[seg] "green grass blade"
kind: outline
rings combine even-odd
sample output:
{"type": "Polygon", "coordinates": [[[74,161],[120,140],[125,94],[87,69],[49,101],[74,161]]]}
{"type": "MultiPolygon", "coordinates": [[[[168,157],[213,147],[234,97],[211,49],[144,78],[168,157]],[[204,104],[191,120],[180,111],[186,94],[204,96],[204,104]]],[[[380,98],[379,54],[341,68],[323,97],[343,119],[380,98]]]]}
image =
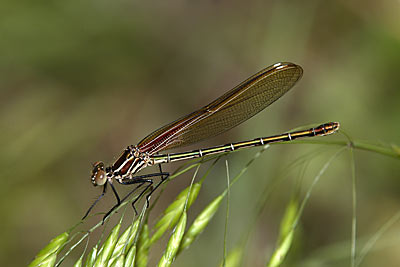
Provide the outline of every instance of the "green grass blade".
{"type": "Polygon", "coordinates": [[[81,267],[83,263],[83,258],[84,254],[82,254],[78,260],[73,266],[76,267],[81,267]]]}
{"type": "Polygon", "coordinates": [[[285,213],[281,222],[280,231],[280,236],[278,240],[278,245],[271,257],[267,265],[269,267],[275,267],[280,266],[283,262],[291,246],[294,234],[295,229],[293,226],[295,223],[299,207],[299,203],[297,199],[292,199],[289,203],[286,208],[285,213]]]}
{"type": "Polygon", "coordinates": [[[215,214],[219,207],[223,198],[224,198],[225,194],[224,193],[214,199],[196,218],[185,234],[179,251],[180,252],[189,247],[193,242],[202,232],[211,220],[215,214]]]}
{"type": "Polygon", "coordinates": [[[55,261],[57,255],[62,248],[68,240],[69,234],[68,232],[64,232],[50,241],[48,245],[39,252],[35,258],[28,266],[29,267],[42,266],[52,266],[54,265],[53,260],[55,261]]]}
{"type": "MultiPolygon", "coordinates": [[[[237,247],[235,248],[229,252],[228,256],[227,254],[225,265],[229,267],[237,267],[241,266],[242,259],[243,255],[243,248],[241,247],[237,247]]],[[[222,267],[223,266],[223,262],[219,265],[222,267]]]]}
{"type": "Polygon", "coordinates": [[[100,254],[98,255],[95,263],[94,266],[106,266],[107,261],[109,260],[112,254],[117,241],[118,235],[121,225],[121,223],[118,223],[111,231],[105,242],[100,250],[100,254]]]}
{"type": "Polygon", "coordinates": [[[125,258],[124,254],[120,254],[122,255],[117,256],[113,262],[110,267],[124,267],[125,259],[125,258]]]}
{"type": "Polygon", "coordinates": [[[130,247],[133,243],[135,239],[137,231],[139,227],[140,220],[140,216],[128,227],[120,237],[117,242],[113,250],[112,254],[111,259],[116,258],[117,258],[121,255],[126,251],[128,251],[130,247]]]}
{"type": "Polygon", "coordinates": [[[87,256],[85,264],[85,267],[91,267],[93,266],[96,259],[96,257],[98,250],[98,245],[96,244],[92,249],[88,255],[87,256]]]}
{"type": "Polygon", "coordinates": [[[187,220],[187,216],[186,212],[183,212],[183,213],[177,224],[173,233],[170,239],[169,239],[167,247],[158,265],[158,266],[162,267],[166,267],[171,266],[171,265],[175,258],[179,249],[184,233],[186,225],[187,220]]]}
{"type": "Polygon", "coordinates": [[[125,258],[125,263],[124,267],[128,267],[135,266],[136,249],[136,245],[133,245],[129,250],[125,258]]]}
{"type": "Polygon", "coordinates": [[[155,226],[156,232],[151,236],[150,244],[152,244],[162,237],[162,236],[168,229],[172,229],[176,224],[180,218],[184,210],[187,197],[189,190],[191,189],[187,203],[187,206],[190,207],[194,201],[196,199],[201,188],[201,183],[194,183],[192,188],[188,187],[183,190],[176,198],[174,202],[169,205],[164,212],[164,214],[156,224],[155,226]]]}
{"type": "Polygon", "coordinates": [[[229,217],[230,199],[230,186],[229,167],[227,159],[225,162],[226,163],[227,185],[227,199],[226,212],[224,229],[224,233],[223,252],[223,259],[222,266],[224,267],[226,266],[227,252],[227,239],[228,225],[229,217]]]}
{"type": "Polygon", "coordinates": [[[144,224],[140,233],[138,241],[137,249],[137,253],[136,257],[137,261],[137,266],[140,267],[145,267],[147,266],[148,258],[149,246],[150,248],[149,241],[150,243],[149,234],[149,229],[147,224],[144,224]]]}

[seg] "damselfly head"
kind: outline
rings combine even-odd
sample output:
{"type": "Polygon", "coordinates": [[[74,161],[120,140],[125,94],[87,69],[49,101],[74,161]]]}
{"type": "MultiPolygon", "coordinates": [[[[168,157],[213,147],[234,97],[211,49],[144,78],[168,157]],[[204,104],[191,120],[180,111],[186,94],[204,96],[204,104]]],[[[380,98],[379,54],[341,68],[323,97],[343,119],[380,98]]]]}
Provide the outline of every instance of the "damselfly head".
{"type": "Polygon", "coordinates": [[[99,161],[94,163],[93,166],[91,178],[92,184],[95,186],[99,185],[103,185],[106,183],[107,179],[107,177],[103,162],[99,161]]]}

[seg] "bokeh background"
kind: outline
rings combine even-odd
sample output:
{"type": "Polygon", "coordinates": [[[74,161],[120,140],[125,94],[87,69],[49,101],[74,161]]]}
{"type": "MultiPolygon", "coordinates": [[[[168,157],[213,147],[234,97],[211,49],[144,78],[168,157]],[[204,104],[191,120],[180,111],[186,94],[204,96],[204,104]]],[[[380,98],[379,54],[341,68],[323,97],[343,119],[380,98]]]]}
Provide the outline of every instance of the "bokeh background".
{"type": "MultiPolygon", "coordinates": [[[[265,111],[228,133],[201,144],[205,146],[280,133],[298,126],[329,121],[340,121],[343,130],[355,140],[368,140],[373,142],[400,145],[400,2],[395,0],[373,1],[325,1],[317,0],[295,1],[103,1],[24,1],[3,0],[0,11],[0,211],[0,266],[24,266],[52,238],[77,223],[101,189],[92,187],[89,180],[91,164],[100,159],[110,164],[127,145],[136,143],[153,130],[206,104],[260,69],[280,61],[294,62],[304,67],[304,76],[295,88],[265,111]]],[[[295,246],[289,255],[287,265],[322,266],[349,266],[352,212],[351,161],[347,152],[336,159],[316,187],[304,211],[295,246]]],[[[233,248],[247,230],[247,219],[256,217],[254,208],[267,185],[300,156],[320,148],[321,152],[311,163],[304,176],[302,190],[306,191],[315,174],[339,147],[303,145],[276,145],[263,154],[241,180],[232,188],[228,232],[228,249],[233,248]]],[[[359,248],[400,210],[400,165],[397,159],[370,152],[355,151],[358,208],[357,213],[359,248]]],[[[274,189],[269,204],[258,219],[248,244],[244,266],[258,266],[263,264],[274,247],[281,217],[300,176],[295,172],[274,189]]],[[[221,262],[223,250],[224,214],[222,209],[194,246],[178,257],[175,266],[216,266],[221,262]]],[[[362,266],[399,266],[400,223],[396,222],[379,240],[365,259],[362,266]]],[[[221,161],[206,181],[190,219],[226,187],[225,164],[221,161]]],[[[189,174],[171,182],[153,213],[158,214],[191,181],[189,174]]],[[[231,177],[235,175],[258,149],[229,155],[231,177]]],[[[115,201],[109,195],[95,211],[107,210],[115,201]]],[[[163,249],[162,245],[153,251],[150,262],[155,265],[163,249]]],[[[343,134],[327,138],[345,140],[343,134]]],[[[66,267],[75,260],[78,254],[67,260],[66,267]]],[[[163,167],[172,172],[177,165],[163,167]]]]}

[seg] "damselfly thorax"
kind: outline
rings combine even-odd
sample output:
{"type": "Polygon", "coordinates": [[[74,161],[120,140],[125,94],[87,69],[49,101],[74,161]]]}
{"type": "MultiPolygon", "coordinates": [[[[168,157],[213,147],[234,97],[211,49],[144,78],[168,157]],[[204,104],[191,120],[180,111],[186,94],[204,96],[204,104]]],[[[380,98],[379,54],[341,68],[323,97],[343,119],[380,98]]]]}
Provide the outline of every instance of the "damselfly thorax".
{"type": "Polygon", "coordinates": [[[151,166],[155,164],[155,160],[151,158],[148,152],[143,153],[135,146],[128,146],[121,155],[114,163],[112,166],[105,168],[104,163],[100,161],[95,163],[93,167],[91,179],[93,186],[104,185],[107,181],[111,184],[113,179],[122,184],[124,181],[132,179],[136,173],[145,168],[151,166]]]}

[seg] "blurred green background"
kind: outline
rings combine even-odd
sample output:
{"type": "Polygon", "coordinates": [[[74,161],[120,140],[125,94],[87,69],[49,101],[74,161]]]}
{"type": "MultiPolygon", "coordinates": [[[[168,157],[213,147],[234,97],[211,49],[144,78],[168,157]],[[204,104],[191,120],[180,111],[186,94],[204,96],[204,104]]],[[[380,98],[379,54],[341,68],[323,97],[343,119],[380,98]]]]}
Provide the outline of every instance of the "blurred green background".
{"type": "MultiPolygon", "coordinates": [[[[292,1],[76,1],[18,1],[4,0],[0,12],[0,175],[2,183],[0,187],[1,218],[0,251],[1,266],[24,266],[50,239],[77,223],[101,189],[92,187],[89,180],[90,165],[98,159],[110,164],[127,145],[136,143],[153,130],[206,104],[262,68],[280,61],[294,62],[304,67],[304,76],[295,88],[265,111],[228,133],[203,143],[202,147],[280,133],[302,125],[339,120],[343,130],[354,139],[400,145],[400,2],[395,0],[375,1],[292,1]]],[[[348,153],[343,153],[333,164],[315,188],[303,215],[297,244],[289,256],[288,265],[294,262],[308,266],[322,258],[323,266],[349,266],[352,210],[351,185],[351,161],[348,153]]],[[[355,151],[358,208],[357,212],[359,247],[400,209],[400,160],[369,152],[355,151]]],[[[313,160],[304,179],[304,191],[324,163],[339,147],[308,145],[277,145],[267,151],[232,189],[228,235],[228,249],[234,247],[248,227],[245,218],[254,217],[254,208],[265,186],[299,156],[319,148],[327,152],[313,160]]],[[[244,266],[258,266],[263,264],[275,245],[280,220],[299,175],[294,174],[274,189],[270,203],[254,228],[244,266]]],[[[222,259],[224,220],[225,212],[220,212],[193,247],[178,257],[175,266],[216,266],[222,259]]],[[[400,262],[400,224],[396,223],[385,233],[365,259],[363,266],[398,266],[400,262]]],[[[222,160],[206,181],[193,212],[200,210],[226,187],[225,166],[222,160]]],[[[171,182],[153,214],[161,212],[180,190],[190,183],[190,174],[171,182]]],[[[231,176],[235,175],[258,149],[229,155],[231,176]]],[[[109,195],[95,211],[107,210],[115,201],[109,195]]],[[[157,263],[163,247],[152,251],[151,264],[157,263]]],[[[326,138],[345,140],[343,134],[326,138]]],[[[177,165],[163,167],[172,172],[177,165]]],[[[78,257],[72,255],[66,267],[78,257]]]]}

